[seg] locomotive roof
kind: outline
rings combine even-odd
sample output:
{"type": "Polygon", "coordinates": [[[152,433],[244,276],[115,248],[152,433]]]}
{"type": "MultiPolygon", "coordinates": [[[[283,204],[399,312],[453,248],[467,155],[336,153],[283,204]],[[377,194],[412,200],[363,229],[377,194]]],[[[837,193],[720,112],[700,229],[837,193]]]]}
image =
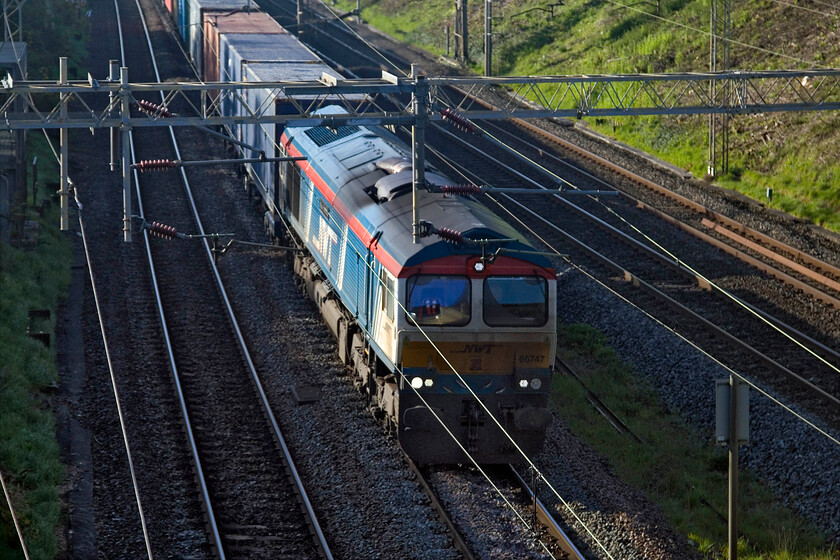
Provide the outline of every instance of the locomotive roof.
{"type": "MultiPolygon", "coordinates": [[[[309,157],[300,166],[366,245],[380,231],[381,235],[376,243],[390,258],[380,259],[392,273],[399,274],[400,269],[416,265],[429,260],[459,254],[480,254],[481,250],[477,245],[451,243],[432,236],[419,239],[417,243],[412,242],[412,198],[409,193],[384,202],[377,202],[364,190],[381,178],[394,176],[377,167],[376,162],[396,158],[411,160],[410,150],[397,137],[380,127],[342,126],[334,130],[323,128],[288,128],[284,134],[284,144],[288,145],[290,139],[296,151],[309,157]]],[[[417,218],[430,222],[437,228],[449,228],[473,239],[516,239],[504,247],[516,250],[533,250],[521,234],[483,205],[470,197],[449,196],[422,190],[417,192],[417,218]]],[[[545,257],[539,255],[515,254],[517,258],[545,267],[552,266],[545,257]]],[[[446,180],[434,168],[427,167],[427,179],[436,184],[446,180]]],[[[332,106],[320,110],[319,114],[343,112],[340,107],[332,106]]]]}

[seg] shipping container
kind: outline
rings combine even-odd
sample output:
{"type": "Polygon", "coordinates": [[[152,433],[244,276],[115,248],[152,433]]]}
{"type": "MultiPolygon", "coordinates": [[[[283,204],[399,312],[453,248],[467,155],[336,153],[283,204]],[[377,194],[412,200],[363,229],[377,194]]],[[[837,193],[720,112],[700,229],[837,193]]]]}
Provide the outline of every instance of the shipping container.
{"type": "Polygon", "coordinates": [[[180,35],[183,42],[186,43],[187,37],[187,14],[186,10],[187,0],[173,0],[176,7],[175,20],[177,23],[179,35],[180,35]]]}
{"type": "Polygon", "coordinates": [[[192,60],[199,72],[203,67],[204,39],[204,14],[214,11],[227,11],[231,12],[238,11],[248,13],[258,11],[259,6],[252,0],[184,0],[184,5],[186,12],[184,19],[185,25],[182,35],[192,60]]]}
{"type": "MultiPolygon", "coordinates": [[[[264,63],[245,62],[242,71],[242,82],[267,82],[318,81],[324,73],[340,81],[344,80],[341,76],[324,63],[292,62],[278,62],[264,63]]],[[[264,123],[257,126],[242,126],[242,141],[264,152],[268,158],[282,155],[278,150],[284,124],[264,123]]],[[[244,96],[250,108],[260,108],[259,114],[267,116],[298,113],[298,108],[282,96],[277,96],[275,89],[246,89],[244,96]]],[[[270,199],[276,198],[277,180],[277,164],[264,163],[249,166],[249,173],[259,188],[265,192],[270,199]]],[[[337,97],[328,97],[323,100],[325,105],[339,101],[337,97]]],[[[363,94],[353,96],[344,96],[344,99],[352,98],[357,102],[365,98],[363,94]]],[[[245,149],[245,157],[258,157],[259,153],[245,149]]],[[[238,108],[237,115],[244,115],[242,108],[238,108]]],[[[302,99],[296,98],[298,102],[302,99]]]]}
{"type": "MultiPolygon", "coordinates": [[[[219,49],[220,71],[219,81],[234,82],[243,81],[243,66],[248,63],[292,62],[321,65],[319,58],[293,35],[289,34],[240,34],[228,33],[220,36],[219,49]]],[[[220,104],[221,115],[234,115],[234,98],[229,95],[223,97],[220,104]]],[[[234,137],[239,139],[239,135],[235,133],[234,137]]]]}
{"type": "Polygon", "coordinates": [[[270,16],[262,12],[244,12],[215,11],[204,14],[204,51],[203,58],[202,79],[207,82],[220,81],[219,46],[220,36],[226,34],[284,34],[288,33],[270,16]]]}

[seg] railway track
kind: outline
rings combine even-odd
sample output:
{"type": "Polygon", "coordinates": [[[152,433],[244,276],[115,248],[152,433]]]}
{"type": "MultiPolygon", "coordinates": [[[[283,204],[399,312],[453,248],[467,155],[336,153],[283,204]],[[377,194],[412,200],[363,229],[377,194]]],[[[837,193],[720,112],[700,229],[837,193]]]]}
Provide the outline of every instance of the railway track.
{"type": "MultiPolygon", "coordinates": [[[[621,194],[633,203],[705,242],[821,301],[840,310],[840,268],[759,231],[739,221],[724,215],[569,142],[543,129],[522,120],[513,120],[517,133],[491,122],[485,124],[490,130],[503,136],[505,140],[535,160],[549,160],[590,181],[602,183],[608,188],[617,188],[621,194]],[[563,154],[574,154],[618,178],[608,184],[576,165],[563,158],[563,154]],[[545,141],[541,146],[528,142],[523,136],[522,131],[545,141]],[[628,183],[636,189],[625,187],[628,183]]],[[[491,104],[469,97],[469,101],[491,108],[491,104]]]]}
{"type": "MultiPolygon", "coordinates": [[[[481,124],[512,149],[548,168],[555,175],[551,177],[530,175],[535,186],[549,181],[557,186],[612,190],[617,189],[627,204],[619,210],[633,217],[629,221],[650,226],[649,231],[659,232],[662,223],[670,224],[698,239],[700,245],[707,245],[728,253],[760,273],[766,274],[840,311],[840,281],[840,268],[711,209],[527,122],[517,120],[509,125],[501,125],[493,121],[481,124]],[[595,170],[586,170],[578,163],[573,163],[563,154],[571,154],[588,162],[595,170]],[[656,217],[653,221],[639,218],[639,212],[628,211],[629,205],[642,209],[656,217]],[[522,130],[537,137],[538,143],[524,138],[522,130]],[[599,178],[607,170],[614,179],[609,182],[599,178]],[[636,189],[626,188],[628,183],[636,189]]],[[[777,329],[813,350],[805,352],[804,362],[797,358],[803,354],[801,348],[795,347],[792,355],[798,357],[786,363],[809,364],[817,353],[816,371],[823,371],[817,392],[823,392],[831,404],[840,393],[839,377],[835,370],[840,361],[840,354],[833,349],[834,340],[805,325],[792,325],[788,317],[776,317],[780,314],[771,306],[771,311],[762,310],[766,303],[759,301],[754,304],[746,303],[760,321],[770,321],[777,329]]],[[[662,253],[660,248],[644,249],[649,242],[632,231],[620,233],[625,224],[615,224],[612,233],[635,245],[634,251],[662,253]],[[628,236],[636,237],[636,242],[630,241],[628,236]]],[[[514,172],[495,175],[489,183],[495,186],[519,186],[530,179],[514,172]]],[[[323,20],[317,25],[307,26],[315,33],[326,33],[319,28],[329,26],[331,36],[339,34],[350,36],[345,25],[323,20]]],[[[462,149],[454,159],[469,160],[472,167],[480,170],[482,153],[492,149],[485,146],[467,156],[462,149]]],[[[472,98],[459,91],[451,97],[453,105],[481,104],[485,107],[493,107],[489,102],[472,98]]],[[[376,73],[376,62],[385,59],[365,46],[358,53],[358,57],[374,62],[374,68],[368,71],[372,75],[376,73]]],[[[712,287],[704,274],[700,279],[694,271],[684,270],[687,276],[704,288],[712,287]]],[[[682,256],[676,254],[676,258],[666,256],[662,261],[672,266],[682,256]]],[[[722,270],[711,270],[708,277],[725,276],[722,270]]],[[[612,216],[596,219],[599,224],[610,223],[612,216]]],[[[783,367],[784,375],[790,377],[793,367],[783,367]]],[[[649,274],[644,278],[655,284],[657,277],[649,274]]],[[[387,60],[401,60],[398,56],[387,53],[387,60]]],[[[770,337],[758,336],[758,340],[774,340],[774,333],[770,337]]],[[[351,38],[340,41],[346,48],[351,38]]],[[[809,365],[802,365],[799,370],[810,370],[809,365]]],[[[767,344],[764,348],[773,348],[774,344],[767,344]]],[[[805,384],[812,383],[812,374],[805,384]]]]}
{"type": "MultiPolygon", "coordinates": [[[[504,194],[494,200],[521,224],[552,247],[567,249],[572,261],[589,268],[600,278],[610,278],[619,275],[635,286],[643,286],[658,302],[644,303],[633,294],[623,290],[639,306],[651,312],[695,340],[706,340],[700,347],[713,348],[721,359],[743,374],[760,378],[780,389],[778,373],[801,384],[785,387],[786,398],[804,404],[812,400],[797,393],[804,387],[820,398],[812,403],[831,418],[840,396],[836,370],[840,355],[827,344],[821,343],[764,310],[758,318],[751,309],[761,308],[759,301],[744,305],[711,289],[710,277],[742,276],[758,284],[765,282],[759,274],[709,252],[702,244],[693,244],[676,230],[638,211],[632,199],[595,201],[580,196],[573,201],[565,197],[541,194],[517,196],[516,200],[504,194]],[[652,232],[679,248],[675,257],[639,234],[639,230],[652,232]],[[680,309],[680,322],[667,321],[674,308],[680,309]],[[712,329],[718,342],[713,343],[701,332],[712,329]],[[720,341],[735,343],[724,357],[719,353],[729,346],[720,341]],[[776,373],[769,377],[760,371],[769,367],[776,373]],[[704,268],[709,271],[702,275],[692,265],[704,268]],[[746,362],[742,357],[745,349],[751,357],[746,362]],[[791,340],[815,346],[813,350],[791,340]],[[689,328],[689,316],[696,326],[689,328]]],[[[545,172],[528,168],[529,164],[490,144],[445,131],[441,136],[430,135],[431,143],[438,142],[437,153],[446,154],[445,162],[474,183],[506,187],[526,184],[537,190],[543,189],[547,179],[545,172]],[[487,158],[495,162],[492,171],[481,164],[487,158]]]]}
{"type": "Polygon", "coordinates": [[[501,555],[523,559],[542,558],[573,560],[584,560],[585,557],[568,533],[539,498],[533,482],[527,482],[514,465],[488,467],[480,469],[456,469],[444,467],[421,467],[406,457],[408,463],[423,487],[433,506],[449,528],[457,548],[465,560],[494,557],[501,555]],[[486,525],[486,508],[501,509],[492,527],[499,527],[507,524],[520,525],[524,537],[517,543],[510,542],[504,551],[497,540],[486,536],[494,530],[486,525]],[[470,495],[473,503],[466,507],[462,502],[465,493],[470,495]],[[470,538],[461,533],[460,527],[466,528],[470,538]],[[484,533],[484,538],[475,540],[476,533],[484,533]]]}
{"type": "MultiPolygon", "coordinates": [[[[131,386],[125,393],[146,405],[139,410],[129,404],[129,437],[140,452],[137,460],[141,492],[155,556],[219,557],[226,556],[314,557],[316,546],[310,537],[306,554],[292,549],[292,543],[274,538],[284,522],[279,512],[297,510],[273,502],[284,468],[276,461],[259,459],[272,452],[271,437],[237,437],[241,429],[213,423],[193,429],[210,500],[206,506],[196,496],[190,454],[181,452],[180,407],[189,409],[192,423],[215,422],[228,414],[248,432],[259,433],[263,412],[233,403],[253,392],[249,381],[233,379],[232,372],[242,367],[236,356],[244,351],[227,345],[232,334],[221,309],[214,311],[219,289],[206,281],[209,259],[201,241],[170,241],[151,238],[152,258],[169,270],[156,272],[167,328],[176,347],[173,354],[186,396],[182,406],[170,393],[169,357],[160,347],[160,319],[156,319],[150,278],[141,270],[146,256],[121,243],[106,218],[120,213],[111,196],[90,197],[89,215],[106,219],[95,224],[100,269],[103,282],[110,288],[118,286],[121,271],[139,279],[131,284],[136,296],[126,300],[118,289],[109,294],[110,318],[104,328],[118,333],[120,361],[132,365],[121,385],[131,386]],[[221,550],[216,552],[206,529],[210,507],[217,522],[221,550]],[[244,440],[251,450],[221,443],[222,436],[244,440]],[[230,515],[217,505],[218,493],[238,510],[230,515]],[[265,494],[251,488],[258,479],[270,483],[272,491],[265,494]],[[170,428],[166,434],[144,427],[158,420],[170,428]],[[171,472],[163,456],[176,457],[181,471],[171,472]],[[114,255],[127,255],[126,263],[114,264],[114,255]],[[116,312],[120,304],[128,304],[129,311],[116,312]],[[271,524],[261,521],[269,511],[271,524]],[[230,453],[241,463],[235,468],[230,453]],[[146,341],[141,352],[137,341],[146,341]]],[[[394,447],[367,418],[356,419],[354,405],[366,411],[364,403],[338,381],[332,340],[323,340],[323,328],[303,299],[289,295],[292,283],[277,252],[268,248],[218,254],[220,276],[233,283],[228,296],[240,316],[248,317],[242,333],[254,350],[256,367],[273,371],[264,390],[293,427],[292,446],[304,451],[310,478],[315,471],[317,501],[343,557],[406,557],[443,559],[457,557],[418,496],[410,475],[393,466],[400,462],[385,451],[394,447]],[[385,519],[394,522],[385,537],[369,528],[381,526],[385,519]]],[[[214,231],[233,232],[245,238],[261,235],[262,223],[249,206],[236,174],[223,169],[200,174],[202,186],[188,204],[178,179],[161,174],[140,176],[146,217],[168,223],[189,234],[200,231],[185,207],[216,208],[214,231]],[[237,206],[219,202],[233,196],[223,184],[236,183],[237,206]],[[247,217],[248,225],[236,226],[236,220],[247,217]]],[[[134,141],[138,158],[223,159],[229,156],[221,145],[207,144],[198,133],[177,131],[176,136],[183,142],[182,154],[164,153],[168,135],[157,136],[145,133],[134,141]]],[[[108,556],[143,556],[139,541],[124,549],[122,533],[135,533],[124,521],[138,516],[127,506],[119,518],[100,519],[101,550],[108,556]]],[[[116,492],[106,497],[121,506],[132,503],[116,492]]],[[[73,176],[79,184],[93,183],[94,179],[80,171],[73,176]]],[[[493,526],[493,511],[485,510],[481,527],[493,526]]],[[[520,539],[511,533],[500,531],[504,543],[520,539]]],[[[132,63],[132,79],[142,80],[137,63],[132,63]]],[[[141,52],[140,44],[130,44],[126,51],[141,52]]],[[[119,481],[120,475],[106,471],[103,476],[119,481]]],[[[104,503],[99,510],[114,511],[104,503]]],[[[130,4],[120,6],[125,15],[130,4]]],[[[128,25],[140,29],[136,20],[128,25]]],[[[160,42],[161,33],[151,33],[160,42]]]]}
{"type": "MultiPolygon", "coordinates": [[[[203,288],[197,289],[197,287],[188,282],[186,287],[176,288],[173,290],[182,290],[171,292],[168,298],[175,300],[184,299],[193,302],[192,307],[199,307],[206,305],[205,298],[209,298],[209,294],[213,292],[216,288],[203,288]]],[[[161,210],[159,215],[154,216],[155,219],[162,219],[177,226],[184,231],[190,232],[195,231],[190,224],[191,222],[185,218],[173,217],[171,221],[167,218],[163,218],[173,205],[181,202],[161,198],[162,204],[165,208],[161,210]]],[[[176,318],[184,324],[201,325],[203,327],[213,322],[218,322],[217,317],[210,317],[202,315],[201,317],[180,317],[176,318]]],[[[178,254],[177,246],[172,242],[169,247],[162,247],[165,253],[172,253],[161,257],[161,259],[166,258],[171,259],[173,262],[181,260],[178,254]]],[[[261,290],[253,290],[262,294],[269,294],[267,282],[254,279],[254,283],[259,283],[261,290]]],[[[273,354],[257,359],[265,364],[267,360],[277,359],[277,352],[273,354]]],[[[255,331],[260,329],[250,325],[246,330],[248,331],[247,336],[256,337],[255,331]]],[[[200,144],[199,140],[194,136],[187,135],[189,144],[200,144]]],[[[234,295],[232,299],[242,301],[242,294],[247,292],[240,289],[236,292],[238,296],[234,295]]],[[[217,391],[222,392],[228,387],[224,382],[220,382],[217,386],[217,391]]],[[[155,186],[161,187],[163,184],[160,180],[160,175],[154,177],[155,186]]],[[[207,359],[205,354],[191,358],[196,361],[207,359]]],[[[165,364],[165,361],[156,361],[157,365],[153,366],[155,369],[162,368],[161,364],[165,364]]],[[[323,350],[327,353],[333,352],[328,343],[323,350]]],[[[686,277],[680,277],[682,278],[674,283],[687,283],[686,277]]],[[[250,537],[241,540],[237,539],[233,539],[240,543],[245,542],[249,542],[250,537]]],[[[152,157],[163,157],[158,149],[152,157]]],[[[659,282],[661,284],[669,284],[667,277],[659,282]]],[[[212,340],[214,345],[217,337],[211,336],[206,340],[212,340]]],[[[231,256],[226,256],[222,259],[229,259],[233,264],[234,260],[231,256]]],[[[374,475],[379,479],[382,474],[381,470],[374,475]]],[[[238,531],[240,527],[232,526],[233,531],[238,531]]],[[[163,240],[153,240],[159,244],[164,243],[163,240]]],[[[324,382],[318,381],[313,382],[316,386],[324,382]]],[[[256,539],[250,540],[250,543],[260,539],[258,534],[256,539]]],[[[141,313],[148,314],[148,309],[144,309],[141,313]]],[[[158,142],[152,142],[157,149],[158,142]]],[[[217,157],[224,157],[224,154],[217,154],[217,157]]],[[[351,519],[345,512],[345,519],[351,519]]],[[[362,465],[357,465],[357,468],[363,469],[362,465]]],[[[197,380],[204,386],[201,379],[197,380]]],[[[189,315],[193,312],[190,311],[185,314],[189,315]]],[[[178,543],[171,543],[176,547],[178,543]]],[[[350,432],[348,432],[348,440],[350,437],[350,432]]],[[[171,280],[166,280],[167,285],[171,280]]],[[[615,245],[615,241],[609,242],[615,245]]],[[[436,557],[444,557],[437,554],[436,557]]],[[[348,486],[357,487],[352,484],[348,486]]],[[[174,282],[178,279],[173,279],[172,282],[174,282]]],[[[184,263],[179,262],[179,266],[184,263]]],[[[267,265],[265,269],[270,269],[267,265]]],[[[149,406],[153,406],[150,401],[149,406]]],[[[371,502],[371,497],[367,499],[371,502]]],[[[175,517],[170,514],[170,518],[175,517]]],[[[237,533],[231,533],[235,536],[237,533]]],[[[163,550],[172,550],[166,548],[163,550]]],[[[412,551],[417,549],[408,549],[412,551]]],[[[229,268],[233,268],[232,264],[229,268]]],[[[616,274],[613,272],[608,274],[616,274]]],[[[354,433],[352,437],[356,437],[354,433]]],[[[136,79],[136,76],[131,77],[136,79]]],[[[203,376],[203,373],[198,374],[203,376]]],[[[333,529],[336,527],[333,524],[333,529]]],[[[205,159],[203,156],[201,159],[205,159]]],[[[233,351],[235,354],[237,351],[233,351]]]]}
{"type": "MultiPolygon", "coordinates": [[[[814,412],[831,426],[838,426],[836,400],[840,390],[836,369],[837,363],[836,296],[833,292],[834,264],[822,265],[812,259],[797,261],[807,251],[794,249],[791,244],[776,242],[710,208],[697,204],[686,197],[676,198],[650,180],[622,171],[602,158],[573,147],[573,154],[565,159],[588,160],[587,169],[555,170],[552,174],[576,177],[569,181],[583,188],[605,188],[614,189],[613,183],[625,191],[616,202],[607,199],[604,204],[580,203],[612,232],[589,245],[616,250],[616,238],[633,246],[617,264],[596,256],[601,263],[597,277],[650,314],[659,318],[737,371],[788,404],[814,412]],[[744,302],[727,307],[726,298],[711,305],[708,290],[714,283],[741,296],[744,302]],[[673,242],[679,250],[663,257],[661,247],[643,248],[649,241],[637,228],[673,242]],[[712,234],[712,219],[739,233],[717,236],[730,239],[726,244],[712,234]],[[651,259],[652,264],[639,269],[635,264],[639,254],[651,259]],[[700,277],[682,261],[707,266],[700,277]],[[745,266],[734,262],[715,251],[722,251],[737,257],[745,266]],[[748,236],[768,244],[768,248],[759,248],[748,236]],[[638,299],[639,285],[651,295],[638,299]],[[768,278],[769,275],[793,288],[782,287],[768,278]],[[685,302],[679,304],[674,297],[680,291],[685,302]],[[789,342],[791,336],[810,349],[789,342]],[[602,209],[606,204],[615,206],[605,214],[602,209]],[[655,208],[678,209],[667,214],[655,208]],[[616,221],[618,212],[629,218],[616,221]],[[820,311],[801,315],[802,309],[820,311]],[[700,241],[688,240],[685,231],[700,241]],[[691,247],[691,253],[681,252],[686,247],[691,247]],[[610,280],[618,275],[618,284],[610,280]],[[776,328],[766,326],[769,320],[776,328]]],[[[499,172],[490,180],[475,178],[473,182],[504,186],[521,186],[523,169],[517,164],[508,164],[518,170],[509,176],[499,172]]],[[[557,148],[542,143],[535,151],[542,165],[557,148]]],[[[458,150],[459,160],[472,160],[475,169],[486,169],[479,158],[458,150]]],[[[589,261],[572,254],[572,260],[590,269],[589,261]]],[[[588,238],[593,226],[584,224],[580,238],[588,238]]],[[[449,154],[457,150],[449,145],[439,151],[449,154]]],[[[544,207],[544,198],[537,198],[533,207],[544,207]]],[[[550,224],[560,221],[559,214],[549,217],[550,224]]],[[[813,248],[819,248],[821,241],[814,236],[813,248]]],[[[538,173],[537,183],[546,181],[545,175],[538,173]]],[[[531,213],[526,219],[528,223],[538,219],[531,213]]],[[[379,73],[375,63],[369,75],[379,73]]],[[[479,151],[489,151],[485,145],[479,151]]]]}
{"type": "MultiPolygon", "coordinates": [[[[204,249],[150,240],[148,231],[144,231],[148,258],[166,350],[197,479],[210,542],[216,557],[331,558],[330,552],[260,383],[217,271],[209,244],[204,239],[204,249]]],[[[137,202],[142,218],[148,213],[184,229],[201,231],[201,221],[193,204],[188,178],[183,174],[186,198],[177,180],[137,181],[137,202]]],[[[144,29],[145,44],[137,33],[126,35],[123,52],[134,52],[133,69],[143,68],[139,53],[147,52],[154,69],[153,80],[161,80],[153,61],[155,56],[139,3],[117,6],[131,27],[144,29]]],[[[132,138],[132,155],[139,160],[167,150],[173,158],[181,158],[174,130],[157,129],[132,138]]]]}

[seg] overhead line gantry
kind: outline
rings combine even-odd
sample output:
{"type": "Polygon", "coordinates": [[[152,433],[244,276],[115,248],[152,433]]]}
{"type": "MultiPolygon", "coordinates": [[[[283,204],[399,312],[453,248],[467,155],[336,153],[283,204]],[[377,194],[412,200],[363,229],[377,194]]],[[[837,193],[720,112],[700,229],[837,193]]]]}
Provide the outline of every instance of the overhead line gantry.
{"type": "MultiPolygon", "coordinates": [[[[190,82],[130,83],[123,67],[119,80],[54,82],[34,81],[14,82],[8,77],[0,82],[0,130],[119,128],[125,143],[130,129],[159,126],[201,126],[281,123],[291,127],[358,125],[401,125],[413,128],[414,189],[424,187],[424,146],[422,131],[428,121],[442,120],[441,109],[455,110],[466,119],[487,119],[711,114],[728,115],[799,111],[832,111],[840,109],[840,69],[781,70],[777,71],[503,77],[425,77],[414,69],[408,78],[383,72],[381,79],[353,79],[338,81],[326,75],[320,82],[190,82]],[[138,104],[144,94],[164,92],[164,107],[181,107],[181,114],[130,113],[129,106],[138,104]],[[477,97],[487,92],[507,92],[497,109],[490,110],[451,89],[452,85],[477,97]],[[236,99],[244,109],[244,116],[225,116],[218,114],[221,99],[236,99]],[[342,105],[347,114],[324,116],[313,114],[324,103],[342,105]],[[250,106],[248,91],[257,89],[271,92],[259,105],[250,106]],[[292,109],[291,114],[273,114],[274,101],[281,100],[292,109]],[[386,110],[380,99],[403,99],[397,110],[386,110]],[[27,112],[13,112],[18,99],[26,100],[27,112]]],[[[124,190],[130,189],[130,179],[125,179],[124,190]]]]}

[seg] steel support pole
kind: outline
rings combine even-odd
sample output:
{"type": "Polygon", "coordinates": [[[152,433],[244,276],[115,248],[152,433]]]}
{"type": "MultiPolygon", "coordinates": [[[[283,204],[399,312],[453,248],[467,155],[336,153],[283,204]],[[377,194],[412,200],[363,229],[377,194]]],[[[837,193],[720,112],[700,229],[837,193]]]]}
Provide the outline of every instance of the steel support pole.
{"type": "Polygon", "coordinates": [[[360,8],[360,4],[361,0],[357,0],[356,3],[356,14],[357,24],[361,25],[362,21],[360,8]]]}
{"type": "MultiPolygon", "coordinates": [[[[730,57],[729,50],[731,35],[731,0],[711,0],[710,7],[710,72],[717,72],[722,71],[727,73],[730,69],[730,57]]],[[[708,121],[709,127],[708,136],[709,146],[707,174],[713,177],[720,173],[728,173],[729,131],[729,114],[720,115],[710,114],[708,121]]],[[[726,83],[719,87],[715,81],[711,81],[709,87],[710,104],[729,107],[732,105],[732,90],[726,83]]]]}
{"type": "Polygon", "coordinates": [[[468,0],[456,0],[455,27],[455,52],[456,56],[463,64],[467,64],[469,60],[468,33],[468,0]]]}
{"type": "Polygon", "coordinates": [[[122,158],[121,164],[122,168],[124,216],[123,220],[124,242],[132,242],[131,219],[132,212],[131,191],[131,170],[130,166],[131,162],[130,139],[130,125],[128,121],[130,116],[130,95],[127,67],[120,67],[120,74],[121,92],[120,90],[122,123],[121,128],[122,158]]]}
{"type": "Polygon", "coordinates": [[[412,220],[413,242],[417,243],[419,235],[419,225],[416,200],[417,190],[425,186],[425,176],[424,172],[425,162],[425,132],[428,86],[424,77],[419,75],[417,64],[411,64],[411,76],[414,81],[414,89],[412,103],[412,107],[415,119],[412,129],[412,161],[413,169],[412,200],[412,220]]]}
{"type": "Polygon", "coordinates": [[[734,375],[730,375],[730,417],[728,451],[729,456],[728,489],[728,538],[729,560],[737,560],[738,530],[738,517],[737,513],[738,499],[739,442],[738,425],[738,393],[740,382],[734,375]]]}
{"type": "MultiPolygon", "coordinates": [[[[115,171],[117,167],[117,142],[116,129],[112,127],[109,129],[110,139],[110,171],[115,171]]],[[[109,66],[109,81],[114,82],[119,79],[119,66],[117,60],[111,59],[109,66]]],[[[113,107],[115,95],[112,91],[109,95],[109,106],[113,107]]],[[[113,112],[109,111],[109,117],[113,112]]]]}
{"type": "Polygon", "coordinates": [[[297,30],[297,34],[299,37],[303,35],[303,30],[302,26],[303,20],[303,0],[297,0],[296,6],[297,6],[296,16],[297,30]]]}
{"type": "Polygon", "coordinates": [[[485,39],[484,43],[485,51],[485,63],[484,61],[485,76],[489,77],[493,75],[492,70],[492,0],[485,0],[485,39]]]}
{"type": "MultiPolygon", "coordinates": [[[[65,128],[61,128],[59,133],[60,139],[60,205],[61,211],[60,228],[63,232],[69,230],[69,200],[68,153],[69,129],[65,128]]],[[[62,85],[68,85],[68,61],[67,57],[60,57],[60,73],[59,83],[62,85]]],[[[67,94],[62,94],[60,111],[61,121],[64,122],[67,120],[67,94]]]]}

